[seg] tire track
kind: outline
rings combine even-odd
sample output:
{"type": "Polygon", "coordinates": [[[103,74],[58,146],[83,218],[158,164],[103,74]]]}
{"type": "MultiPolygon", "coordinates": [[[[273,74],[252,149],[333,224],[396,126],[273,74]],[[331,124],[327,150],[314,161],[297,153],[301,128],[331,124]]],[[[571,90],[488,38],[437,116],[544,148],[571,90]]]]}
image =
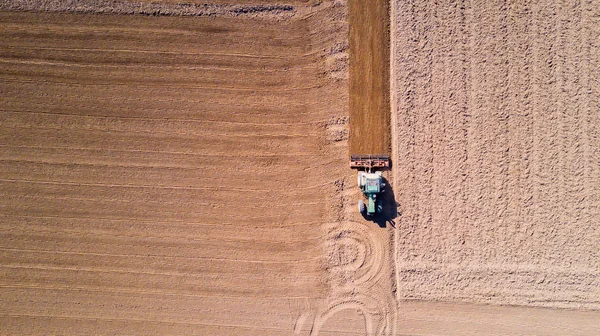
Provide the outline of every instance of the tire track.
{"type": "Polygon", "coordinates": [[[375,284],[384,272],[386,256],[383,250],[380,246],[380,236],[364,227],[364,224],[356,222],[347,222],[341,231],[334,231],[330,232],[328,241],[331,245],[330,249],[334,251],[334,254],[341,253],[335,250],[344,249],[344,243],[349,240],[353,242],[352,246],[359,246],[357,256],[354,262],[346,263],[341,263],[332,267],[332,273],[340,272],[339,279],[342,281],[335,286],[336,290],[345,291],[349,291],[364,284],[375,284]]]}
{"type": "Polygon", "coordinates": [[[394,325],[390,312],[385,309],[386,304],[370,296],[361,294],[352,294],[348,293],[347,295],[353,298],[333,302],[324,311],[319,313],[315,321],[311,330],[311,335],[319,335],[322,331],[324,325],[332,316],[346,310],[353,310],[360,311],[365,320],[365,335],[386,335],[390,334],[389,326],[394,325]]]}
{"type": "MultiPolygon", "coordinates": [[[[392,232],[373,227],[373,223],[358,221],[353,201],[356,195],[356,186],[352,185],[339,191],[342,195],[347,194],[352,197],[344,198],[342,222],[330,224],[326,250],[330,252],[327,261],[330,272],[331,291],[326,301],[316,313],[312,321],[306,321],[306,315],[301,315],[301,325],[311,323],[310,334],[317,335],[335,331],[324,328],[328,322],[335,314],[341,314],[345,311],[360,311],[365,320],[364,330],[367,335],[391,335],[395,332],[396,312],[396,304],[392,290],[394,286],[392,282],[395,274],[389,266],[393,251],[392,232]],[[353,252],[349,246],[357,247],[353,252]]],[[[297,335],[304,328],[298,326],[297,335]]]]}

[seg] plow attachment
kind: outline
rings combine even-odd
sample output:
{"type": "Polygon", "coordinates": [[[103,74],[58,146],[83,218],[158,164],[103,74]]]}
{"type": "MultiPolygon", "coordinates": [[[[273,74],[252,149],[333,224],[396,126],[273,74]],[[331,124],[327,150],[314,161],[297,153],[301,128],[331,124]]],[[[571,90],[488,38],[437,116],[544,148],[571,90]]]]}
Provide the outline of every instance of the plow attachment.
{"type": "Polygon", "coordinates": [[[377,169],[385,169],[390,167],[390,159],[389,155],[351,155],[350,162],[350,167],[356,169],[364,169],[369,170],[374,168],[377,169]]]}

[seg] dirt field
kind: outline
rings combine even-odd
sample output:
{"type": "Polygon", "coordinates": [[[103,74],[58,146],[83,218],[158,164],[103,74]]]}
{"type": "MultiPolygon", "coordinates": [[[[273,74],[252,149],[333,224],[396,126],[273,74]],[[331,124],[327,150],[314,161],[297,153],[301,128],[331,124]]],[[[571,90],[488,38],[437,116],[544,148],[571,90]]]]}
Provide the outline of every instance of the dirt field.
{"type": "Polygon", "coordinates": [[[600,59],[600,1],[572,2],[550,1],[513,3],[488,1],[413,2],[395,1],[394,100],[396,143],[395,177],[396,193],[402,213],[397,232],[397,299],[439,300],[570,308],[600,309],[600,120],[598,112],[600,89],[597,72],[600,59]]]}
{"type": "Polygon", "coordinates": [[[350,154],[382,154],[389,153],[390,149],[389,133],[390,129],[389,76],[389,2],[385,0],[364,1],[360,0],[348,0],[348,20],[352,23],[349,28],[350,66],[350,98],[349,102],[350,124],[350,154]]]}
{"type": "Polygon", "coordinates": [[[345,71],[337,68],[345,55],[346,26],[344,9],[325,4],[317,8],[298,8],[292,18],[221,17],[195,18],[37,13],[0,13],[0,71],[2,111],[0,121],[0,227],[0,322],[2,334],[117,334],[279,335],[292,333],[298,316],[318,306],[329,290],[324,253],[328,225],[333,219],[335,181],[346,173],[347,101],[345,71]]]}
{"type": "Polygon", "coordinates": [[[86,334],[185,335],[598,335],[600,316],[600,183],[600,84],[594,70],[599,68],[600,3],[424,2],[392,1],[391,81],[387,84],[389,52],[379,46],[387,29],[386,2],[330,1],[294,0],[278,3],[264,0],[222,1],[152,1],[13,1],[0,4],[0,255],[0,335],[86,334]],[[378,153],[391,147],[395,170],[386,174],[398,203],[398,218],[380,225],[364,219],[356,210],[356,174],[348,168],[349,148],[377,148],[378,153]],[[386,104],[391,104],[391,137],[357,137],[360,145],[349,146],[348,134],[355,134],[356,121],[376,128],[388,123],[386,104]],[[352,36],[369,40],[373,48],[358,48],[352,36]],[[354,77],[370,84],[372,90],[363,91],[354,77]],[[349,31],[348,19],[359,21],[349,31]]]}

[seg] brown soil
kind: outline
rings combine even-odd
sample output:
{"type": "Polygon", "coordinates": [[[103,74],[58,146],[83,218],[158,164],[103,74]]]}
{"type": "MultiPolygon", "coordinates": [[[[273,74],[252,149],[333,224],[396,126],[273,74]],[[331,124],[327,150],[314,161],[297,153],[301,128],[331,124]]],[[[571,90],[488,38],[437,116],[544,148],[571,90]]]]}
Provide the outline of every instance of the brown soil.
{"type": "Polygon", "coordinates": [[[349,31],[350,65],[350,154],[388,154],[390,149],[389,134],[390,109],[389,98],[389,4],[388,0],[373,0],[369,1],[357,0],[349,0],[348,4],[350,27],[349,31]]]}
{"type": "Polygon", "coordinates": [[[1,110],[0,127],[0,261],[0,316],[1,334],[118,334],[279,335],[292,333],[297,316],[313,307],[329,291],[324,263],[324,225],[333,220],[331,195],[337,190],[334,181],[345,174],[347,124],[347,88],[337,66],[343,58],[346,35],[344,13],[337,7],[323,5],[315,10],[308,8],[289,19],[256,20],[251,17],[192,18],[36,13],[0,13],[1,110]]]}

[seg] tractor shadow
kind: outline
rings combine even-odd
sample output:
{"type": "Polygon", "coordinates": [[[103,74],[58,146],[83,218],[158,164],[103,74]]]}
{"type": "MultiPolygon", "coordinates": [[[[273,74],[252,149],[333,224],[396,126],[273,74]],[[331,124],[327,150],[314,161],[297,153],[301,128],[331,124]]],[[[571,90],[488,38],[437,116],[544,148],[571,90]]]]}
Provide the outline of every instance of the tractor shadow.
{"type": "Polygon", "coordinates": [[[382,202],[382,212],[373,216],[367,216],[366,214],[362,214],[363,218],[368,221],[376,223],[379,227],[384,228],[389,224],[391,227],[396,228],[395,219],[399,216],[398,209],[398,203],[396,202],[393,189],[388,180],[382,177],[382,179],[386,186],[383,193],[380,194],[382,202]]]}

